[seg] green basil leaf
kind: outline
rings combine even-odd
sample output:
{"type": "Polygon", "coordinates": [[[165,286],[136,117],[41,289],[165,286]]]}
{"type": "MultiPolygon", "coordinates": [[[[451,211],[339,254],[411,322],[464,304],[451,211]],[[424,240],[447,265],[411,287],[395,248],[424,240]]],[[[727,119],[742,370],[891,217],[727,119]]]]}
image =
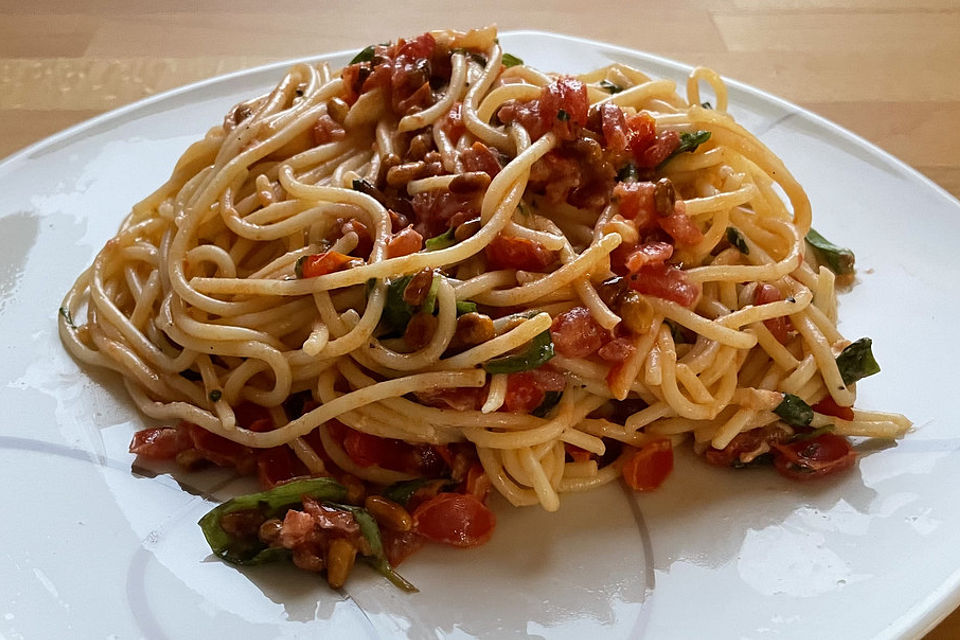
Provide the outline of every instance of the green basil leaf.
{"type": "Polygon", "coordinates": [[[738,229],[730,225],[726,230],[726,237],[728,242],[739,250],[743,255],[749,255],[749,247],[747,244],[745,239],[738,229]]]}
{"type": "Polygon", "coordinates": [[[830,424],[807,432],[797,433],[792,436],[789,441],[793,442],[811,440],[816,438],[824,434],[833,432],[835,429],[835,425],[830,424]]]}
{"type": "Polygon", "coordinates": [[[701,103],[701,107],[707,109],[711,109],[712,111],[713,107],[712,104],[708,101],[706,101],[701,103]]]}
{"type": "Polygon", "coordinates": [[[419,592],[417,588],[395,571],[388,561],[384,550],[378,526],[374,518],[367,510],[357,506],[342,504],[330,504],[325,505],[352,512],[357,521],[361,532],[371,548],[371,555],[363,556],[364,560],[396,586],[406,592],[419,592]]]}
{"type": "Polygon", "coordinates": [[[447,248],[458,243],[455,237],[455,229],[450,228],[444,233],[425,240],[425,249],[428,251],[434,251],[447,248]]]}
{"type": "Polygon", "coordinates": [[[628,163],[617,172],[617,182],[631,181],[635,181],[639,179],[639,173],[637,167],[632,163],[628,163]]]}
{"type": "Polygon", "coordinates": [[[780,417],[783,421],[792,426],[806,426],[810,424],[814,417],[812,408],[804,401],[796,395],[785,393],[782,402],[774,409],[774,413],[780,417]]]}
{"type": "Polygon", "coordinates": [[[246,510],[256,510],[266,519],[280,516],[289,508],[302,503],[302,496],[307,495],[321,501],[343,501],[346,497],[346,488],[330,478],[310,478],[302,480],[295,480],[266,491],[235,497],[214,508],[200,519],[198,523],[213,553],[227,562],[240,565],[259,564],[281,558],[288,554],[285,549],[273,549],[262,543],[235,539],[221,527],[221,518],[230,513],[246,510]]]}
{"type": "Polygon", "coordinates": [[[437,297],[442,276],[435,273],[427,294],[423,302],[420,307],[420,312],[431,314],[435,314],[437,297]]]}
{"type": "Polygon", "coordinates": [[[561,121],[568,121],[570,118],[569,114],[564,110],[563,109],[559,109],[557,113],[557,119],[561,121]]]}
{"type": "Polygon", "coordinates": [[[414,308],[403,300],[403,294],[414,275],[406,275],[388,281],[387,290],[387,296],[382,314],[383,321],[391,328],[401,330],[405,328],[413,316],[414,308]]]}
{"type": "Polygon", "coordinates": [[[837,246],[825,238],[815,230],[811,228],[806,236],[806,240],[814,250],[817,259],[837,275],[848,275],[854,272],[855,257],[853,252],[849,249],[837,246]]]}
{"type": "Polygon", "coordinates": [[[606,80],[602,80],[599,84],[600,86],[611,94],[616,94],[622,92],[624,88],[614,83],[610,82],[606,80]]]}
{"type": "Polygon", "coordinates": [[[509,53],[504,53],[502,57],[502,64],[507,68],[515,66],[524,64],[523,60],[509,53]]]}
{"type": "Polygon", "coordinates": [[[67,324],[72,330],[77,328],[75,324],[71,314],[68,309],[64,307],[59,307],[59,313],[65,320],[67,324]]]}
{"type": "Polygon", "coordinates": [[[688,152],[694,152],[702,144],[706,143],[711,138],[711,132],[707,130],[699,130],[693,133],[685,132],[680,133],[680,144],[658,167],[658,169],[663,167],[672,159],[681,153],[688,152]]]}
{"type": "Polygon", "coordinates": [[[457,301],[456,306],[456,311],[458,316],[477,311],[477,307],[476,303],[469,301],[457,301]]]}
{"type": "Polygon", "coordinates": [[[354,56],[349,63],[351,65],[364,62],[370,62],[373,60],[375,49],[375,45],[368,45],[354,56]]]}
{"type": "Polygon", "coordinates": [[[880,367],[872,353],[872,339],[864,337],[847,346],[836,358],[836,362],[844,383],[849,384],[880,372],[880,367]]]}
{"type": "Polygon", "coordinates": [[[543,418],[558,404],[562,396],[562,391],[546,391],[544,397],[544,399],[538,407],[531,412],[536,417],[543,418]]]}
{"type": "Polygon", "coordinates": [[[553,358],[555,354],[550,331],[546,330],[534,337],[525,350],[515,355],[499,357],[486,362],[482,367],[491,374],[504,373],[513,373],[535,369],[553,358]]]}

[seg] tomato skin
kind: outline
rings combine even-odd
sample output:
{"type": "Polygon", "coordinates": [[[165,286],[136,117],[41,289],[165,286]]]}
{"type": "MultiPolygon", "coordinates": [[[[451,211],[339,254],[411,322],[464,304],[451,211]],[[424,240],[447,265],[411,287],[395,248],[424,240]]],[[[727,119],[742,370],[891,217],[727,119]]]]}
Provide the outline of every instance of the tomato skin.
{"type": "Polygon", "coordinates": [[[840,472],[852,467],[856,460],[856,454],[846,439],[831,433],[824,433],[812,439],[800,440],[787,444],[773,444],[777,452],[774,463],[778,472],[790,479],[805,481],[840,472]]]}
{"type": "Polygon", "coordinates": [[[485,249],[485,255],[492,269],[506,269],[510,268],[531,271],[542,271],[557,259],[556,254],[544,247],[541,243],[524,238],[499,234],[485,249]]]}
{"type": "MultiPolygon", "coordinates": [[[[779,343],[786,344],[790,341],[790,333],[794,329],[789,317],[784,316],[764,320],[764,324],[779,343]]],[[[779,289],[774,285],[766,283],[761,283],[757,288],[754,295],[754,303],[758,305],[766,304],[778,301],[782,299],[779,289]]]]}
{"type": "Polygon", "coordinates": [[[261,487],[265,490],[299,476],[307,474],[307,469],[293,454],[288,446],[284,445],[259,451],[257,455],[257,474],[261,487]]]}
{"type": "Polygon", "coordinates": [[[634,274],[629,277],[628,283],[631,288],[640,293],[657,297],[675,302],[685,307],[692,308],[700,297],[701,290],[699,285],[688,280],[684,272],[668,264],[649,264],[643,266],[634,274]]]}
{"type": "Polygon", "coordinates": [[[645,492],[657,489],[666,479],[672,471],[674,464],[673,448],[670,439],[658,439],[645,444],[629,456],[623,466],[621,472],[625,481],[634,491],[645,492]]]}
{"type": "Polygon", "coordinates": [[[658,223],[661,228],[673,238],[677,245],[684,247],[693,247],[699,244],[703,239],[703,234],[690,217],[685,214],[685,205],[680,201],[678,201],[673,212],[669,216],[658,219],[658,223]]]}
{"type": "Polygon", "coordinates": [[[492,482],[482,466],[479,462],[474,462],[468,470],[464,483],[465,492],[474,496],[485,503],[487,497],[492,486],[492,482]]]}
{"type": "Polygon", "coordinates": [[[188,447],[190,443],[185,431],[177,427],[164,426],[153,428],[144,429],[135,433],[129,447],[129,452],[145,458],[156,460],[167,460],[174,459],[178,453],[188,447]]]}
{"type": "Polygon", "coordinates": [[[668,243],[659,241],[644,243],[629,253],[624,262],[625,267],[629,273],[637,273],[644,266],[650,264],[662,264],[668,260],[673,255],[674,247],[668,243]]]}
{"type": "Polygon", "coordinates": [[[354,258],[338,252],[333,251],[329,251],[318,254],[307,256],[302,265],[302,278],[310,278],[325,275],[341,270],[344,266],[354,258]]]}
{"type": "Polygon", "coordinates": [[[556,316],[551,325],[550,332],[556,351],[564,356],[574,358],[583,358],[592,354],[602,347],[608,337],[607,333],[596,321],[588,309],[579,305],[556,316]]]}
{"type": "Polygon", "coordinates": [[[855,415],[852,407],[845,407],[838,405],[832,397],[828,394],[819,402],[815,404],[812,408],[815,412],[839,418],[843,420],[851,421],[855,419],[855,415]]]}
{"type": "Polygon", "coordinates": [[[441,493],[436,496],[420,504],[413,513],[414,529],[422,536],[432,541],[459,547],[471,547],[483,544],[489,540],[493,533],[496,523],[495,514],[478,498],[471,494],[441,493]]]}

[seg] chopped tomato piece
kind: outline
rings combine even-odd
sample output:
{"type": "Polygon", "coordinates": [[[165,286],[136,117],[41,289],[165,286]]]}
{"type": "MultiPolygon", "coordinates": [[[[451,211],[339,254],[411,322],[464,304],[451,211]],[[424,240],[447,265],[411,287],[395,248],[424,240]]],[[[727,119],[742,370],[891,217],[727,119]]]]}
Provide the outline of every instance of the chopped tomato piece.
{"type": "Polygon", "coordinates": [[[604,343],[607,333],[596,321],[587,308],[579,306],[560,314],[553,320],[550,331],[554,346],[557,352],[564,356],[574,358],[584,358],[596,352],[604,343]]]}
{"type": "Polygon", "coordinates": [[[469,172],[480,171],[487,173],[491,178],[496,176],[501,171],[501,166],[496,154],[486,145],[481,142],[477,141],[469,149],[465,149],[460,155],[464,170],[469,172]]]}
{"type": "Polygon", "coordinates": [[[562,373],[545,367],[522,372],[509,374],[504,403],[506,411],[520,413],[530,413],[542,404],[548,391],[562,391],[565,387],[565,379],[562,373]]]}
{"type": "Polygon", "coordinates": [[[307,469],[293,454],[289,448],[285,445],[262,450],[257,453],[257,474],[261,487],[266,490],[298,476],[307,475],[307,469]]]}
{"type": "Polygon", "coordinates": [[[657,215],[654,195],[655,191],[655,184],[651,182],[621,182],[613,189],[613,195],[619,199],[619,207],[620,213],[625,219],[633,220],[639,231],[646,231],[656,228],[657,222],[657,215]]]}
{"type": "Polygon", "coordinates": [[[342,224],[340,228],[341,236],[351,232],[356,233],[358,237],[358,244],[350,254],[366,259],[369,257],[373,246],[373,239],[369,229],[365,224],[355,218],[351,218],[342,224]]]}
{"type": "Polygon", "coordinates": [[[629,286],[640,293],[650,295],[675,302],[689,308],[693,307],[699,298],[701,290],[699,285],[689,281],[684,272],[669,264],[645,265],[636,273],[629,276],[629,286]]]}
{"type": "Polygon", "coordinates": [[[474,462],[468,470],[464,485],[467,493],[473,495],[482,501],[485,502],[492,485],[490,478],[486,473],[483,467],[479,462],[474,462]]]}
{"type": "Polygon", "coordinates": [[[383,468],[429,476],[441,475],[448,467],[434,448],[429,445],[411,444],[398,439],[384,438],[364,433],[344,426],[342,432],[342,447],[353,462],[362,467],[367,467],[375,465],[383,468]]]}
{"type": "Polygon", "coordinates": [[[460,411],[479,410],[485,402],[487,393],[487,388],[465,387],[461,388],[447,388],[419,391],[415,394],[420,402],[428,406],[454,409],[460,411]]]}
{"type": "Polygon", "coordinates": [[[624,338],[617,338],[606,343],[599,349],[597,353],[600,358],[606,361],[619,363],[625,361],[633,354],[636,349],[632,342],[624,338]]]}
{"type": "Polygon", "coordinates": [[[466,219],[479,217],[480,203],[475,193],[453,193],[449,191],[430,190],[418,193],[411,198],[411,205],[416,218],[415,229],[424,237],[432,238],[447,231],[453,218],[459,213],[464,213],[466,219]]]}
{"type": "Polygon", "coordinates": [[[557,260],[556,253],[548,249],[538,242],[523,238],[498,234],[487,246],[484,251],[488,262],[493,269],[505,269],[510,268],[531,271],[542,271],[557,260]]]}
{"type": "Polygon", "coordinates": [[[395,234],[388,242],[387,247],[387,256],[391,258],[413,254],[421,250],[423,246],[423,236],[412,228],[412,225],[395,234]]]}
{"type": "Polygon", "coordinates": [[[843,420],[851,421],[855,419],[855,415],[852,407],[846,407],[838,405],[834,399],[828,394],[822,400],[815,404],[812,408],[815,412],[839,418],[843,420]]]}
{"type": "Polygon", "coordinates": [[[169,460],[175,458],[179,452],[190,446],[191,442],[186,431],[178,427],[165,426],[153,428],[144,429],[135,433],[129,447],[129,452],[145,458],[157,460],[169,460]]]}
{"type": "Polygon", "coordinates": [[[443,122],[441,128],[447,135],[454,144],[462,136],[466,129],[463,123],[461,113],[462,103],[457,101],[445,117],[443,122]]]}
{"type": "MultiPolygon", "coordinates": [[[[764,325],[768,329],[778,342],[785,345],[789,342],[791,333],[794,329],[789,317],[785,316],[773,318],[764,321],[764,325]]],[[[754,304],[760,305],[775,302],[782,299],[781,293],[777,287],[771,284],[765,283],[761,283],[757,288],[754,295],[754,304]]]]}
{"type": "Polygon", "coordinates": [[[668,158],[680,145],[680,138],[678,133],[673,130],[659,133],[641,153],[635,153],[635,159],[639,167],[654,169],[668,158]]]}
{"type": "Polygon", "coordinates": [[[629,141],[628,138],[625,118],[622,109],[617,105],[608,102],[603,104],[600,109],[601,127],[605,143],[605,148],[614,152],[620,152],[626,149],[629,141]]]}
{"type": "Polygon", "coordinates": [[[341,126],[328,115],[325,114],[319,117],[313,128],[313,138],[315,145],[320,145],[344,139],[346,136],[346,130],[341,126]]]}
{"type": "Polygon", "coordinates": [[[355,259],[347,255],[333,251],[328,251],[318,254],[311,255],[306,257],[302,264],[302,278],[308,278],[317,277],[329,274],[343,269],[346,264],[355,259]]]}
{"type": "Polygon", "coordinates": [[[635,249],[628,255],[624,261],[624,265],[629,273],[636,273],[644,266],[650,264],[662,264],[668,260],[673,255],[674,247],[668,243],[658,241],[644,243],[635,249]]]}
{"type": "Polygon", "coordinates": [[[565,76],[558,79],[545,87],[541,94],[541,115],[545,127],[552,130],[561,140],[574,140],[576,136],[576,130],[574,125],[583,126],[587,123],[588,109],[588,102],[586,88],[582,82],[574,78],[565,76]]]}
{"type": "Polygon", "coordinates": [[[591,460],[593,454],[579,447],[564,442],[565,453],[575,462],[585,462],[591,460]]]}
{"type": "Polygon", "coordinates": [[[782,427],[774,425],[769,425],[764,427],[743,432],[734,437],[726,447],[722,449],[709,448],[704,455],[708,463],[719,466],[739,466],[751,462],[758,456],[770,452],[772,444],[779,444],[784,442],[792,435],[782,427]]]}
{"type": "Polygon", "coordinates": [[[193,446],[204,458],[219,466],[228,467],[235,467],[242,473],[252,472],[255,465],[255,455],[252,449],[215,434],[191,423],[187,423],[193,446]]]}
{"type": "Polygon", "coordinates": [[[622,475],[627,484],[634,490],[641,492],[651,491],[661,486],[672,471],[674,463],[673,448],[670,440],[660,439],[644,444],[641,448],[630,454],[622,468],[622,475]]]}
{"type": "Polygon", "coordinates": [[[695,246],[703,240],[703,234],[698,227],[690,217],[686,215],[684,206],[682,202],[678,201],[672,214],[666,217],[662,217],[657,220],[659,226],[673,238],[678,245],[690,247],[695,246]]]}
{"type": "Polygon", "coordinates": [[[413,514],[414,529],[421,535],[430,540],[460,547],[473,547],[487,542],[492,535],[496,522],[495,514],[478,498],[471,494],[442,493],[418,505],[413,514]]]}
{"type": "Polygon", "coordinates": [[[425,538],[413,530],[405,532],[397,532],[386,528],[381,529],[382,542],[386,556],[391,566],[396,567],[408,557],[420,549],[425,544],[425,538]]]}
{"type": "Polygon", "coordinates": [[[855,463],[856,455],[846,438],[828,432],[811,439],[800,440],[787,444],[773,444],[778,453],[774,462],[776,469],[786,477],[798,480],[807,480],[832,474],[851,468],[855,463]]]}

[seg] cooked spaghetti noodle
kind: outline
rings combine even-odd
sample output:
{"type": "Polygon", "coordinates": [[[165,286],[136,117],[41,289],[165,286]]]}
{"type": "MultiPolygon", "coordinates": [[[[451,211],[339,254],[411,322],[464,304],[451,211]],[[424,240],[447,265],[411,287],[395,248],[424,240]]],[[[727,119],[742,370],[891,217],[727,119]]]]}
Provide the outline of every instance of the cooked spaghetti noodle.
{"type": "Polygon", "coordinates": [[[728,452],[727,463],[744,464],[779,448],[799,431],[779,410],[788,396],[816,408],[810,429],[829,425],[839,435],[899,437],[910,425],[903,416],[851,410],[856,389],[837,361],[849,343],[836,329],[836,273],[813,259],[804,239],[812,225],[809,199],[779,158],[727,114],[727,91],[716,72],[694,69],[682,98],[675,84],[617,63],[580,76],[544,74],[503,53],[492,28],[464,33],[445,31],[367,49],[341,71],[303,62],[292,67],[269,94],[240,104],[183,155],[166,184],[138,204],[66,296],[59,332],[76,359],[119,372],[142,413],[162,421],[184,421],[247,449],[285,448],[309,475],[348,474],[380,487],[426,474],[421,468],[358,457],[343,434],[355,432],[417,446],[469,446],[493,485],[511,504],[558,509],[561,493],[594,488],[633,471],[627,482],[639,490],[650,461],[637,455],[650,443],[678,444],[689,434],[699,452],[728,452]],[[699,83],[710,84],[716,105],[700,104],[699,83]]]}

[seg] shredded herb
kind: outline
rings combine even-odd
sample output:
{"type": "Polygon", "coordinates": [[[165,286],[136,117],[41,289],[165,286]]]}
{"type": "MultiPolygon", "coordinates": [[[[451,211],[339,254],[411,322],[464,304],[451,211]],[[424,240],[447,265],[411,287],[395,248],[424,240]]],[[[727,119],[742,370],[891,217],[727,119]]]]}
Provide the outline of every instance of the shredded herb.
{"type": "Polygon", "coordinates": [[[872,353],[872,342],[870,338],[864,337],[847,346],[836,358],[836,362],[844,383],[850,384],[861,379],[880,372],[880,367],[872,353]]]}
{"type": "Polygon", "coordinates": [[[745,239],[738,229],[730,225],[726,230],[726,237],[728,242],[739,250],[743,255],[749,255],[749,247],[747,244],[745,239]]]}
{"type": "Polygon", "coordinates": [[[469,313],[476,312],[477,308],[476,303],[469,301],[456,301],[456,311],[458,316],[463,315],[469,313]]]}
{"type": "Polygon", "coordinates": [[[296,262],[294,267],[294,271],[297,278],[300,279],[304,278],[303,271],[303,267],[306,260],[309,256],[305,255],[299,257],[296,262]]]}
{"type": "Polygon", "coordinates": [[[680,133],[680,144],[657,168],[661,168],[666,165],[669,161],[681,153],[688,152],[694,152],[702,144],[708,141],[711,136],[711,132],[707,130],[699,130],[693,133],[685,132],[680,133]]]}
{"type": "Polygon", "coordinates": [[[370,62],[373,60],[375,49],[375,45],[368,45],[354,56],[349,63],[350,65],[365,62],[370,62]]]}
{"type": "Polygon", "coordinates": [[[559,109],[557,115],[557,119],[561,121],[568,121],[570,118],[569,114],[564,110],[563,109],[559,109]]]}
{"type": "MultiPolygon", "coordinates": [[[[478,53],[469,50],[464,48],[457,48],[453,50],[452,49],[452,53],[459,53],[469,58],[475,62],[482,66],[486,66],[487,62],[488,62],[486,57],[478,53]]],[[[510,54],[505,54],[504,59],[505,57],[510,54]]]]}
{"type": "Polygon", "coordinates": [[[781,402],[774,410],[774,413],[780,417],[783,421],[792,426],[808,426],[813,419],[813,410],[808,404],[796,395],[785,393],[781,402]]]}
{"type": "Polygon", "coordinates": [[[65,320],[67,324],[72,330],[77,328],[70,312],[67,308],[63,307],[59,307],[59,313],[65,320]]]}
{"type": "Polygon", "coordinates": [[[346,487],[329,478],[310,478],[301,480],[294,480],[265,491],[236,497],[214,508],[200,519],[199,524],[207,541],[215,555],[229,563],[241,565],[256,565],[291,557],[291,551],[283,547],[272,547],[254,537],[237,537],[225,530],[221,523],[224,516],[233,512],[244,511],[254,512],[264,520],[281,517],[290,509],[302,506],[304,495],[321,502],[325,507],[351,512],[370,548],[370,554],[363,556],[363,560],[404,591],[416,591],[415,587],[399,575],[390,565],[386,558],[376,521],[370,513],[362,508],[341,503],[346,499],[346,487]]]}
{"type": "Polygon", "coordinates": [[[610,82],[606,80],[603,80],[599,83],[602,88],[606,90],[611,94],[616,94],[622,92],[624,88],[614,83],[610,82]]]}
{"type": "Polygon", "coordinates": [[[713,107],[712,104],[708,101],[706,101],[701,103],[701,107],[707,109],[711,109],[712,111],[713,107]]]}
{"type": "Polygon", "coordinates": [[[837,275],[847,275],[854,273],[855,255],[850,249],[837,246],[825,238],[815,230],[811,228],[806,235],[806,240],[814,250],[817,259],[837,275]]]}
{"type": "Polygon", "coordinates": [[[519,65],[523,65],[524,63],[522,59],[509,53],[504,53],[502,57],[502,64],[508,68],[519,65]]]}
{"type": "Polygon", "coordinates": [[[562,391],[546,391],[544,397],[544,399],[538,407],[531,412],[536,417],[543,418],[558,404],[562,396],[562,391]]]}
{"type": "Polygon", "coordinates": [[[634,181],[639,180],[639,173],[635,164],[631,163],[628,163],[617,172],[617,182],[634,181]]]}
{"type": "Polygon", "coordinates": [[[528,347],[523,351],[514,355],[501,357],[490,360],[483,365],[484,369],[491,374],[504,373],[514,373],[534,369],[544,364],[552,358],[555,354],[550,331],[546,330],[534,337],[530,342],[528,347]]]}
{"type": "Polygon", "coordinates": [[[457,243],[455,236],[455,229],[449,228],[445,233],[429,238],[425,242],[425,249],[428,251],[434,251],[447,248],[457,243]]]}
{"type": "Polygon", "coordinates": [[[222,391],[218,389],[215,389],[209,392],[208,397],[211,402],[218,402],[222,397],[222,391]]]}
{"type": "Polygon", "coordinates": [[[414,308],[403,300],[403,293],[413,276],[405,275],[388,281],[387,288],[387,295],[382,314],[383,321],[392,329],[403,330],[412,318],[414,313],[414,308]]]}
{"type": "Polygon", "coordinates": [[[431,283],[431,285],[420,307],[420,312],[430,314],[434,314],[436,307],[436,303],[441,279],[443,276],[435,273],[431,283]]]}

